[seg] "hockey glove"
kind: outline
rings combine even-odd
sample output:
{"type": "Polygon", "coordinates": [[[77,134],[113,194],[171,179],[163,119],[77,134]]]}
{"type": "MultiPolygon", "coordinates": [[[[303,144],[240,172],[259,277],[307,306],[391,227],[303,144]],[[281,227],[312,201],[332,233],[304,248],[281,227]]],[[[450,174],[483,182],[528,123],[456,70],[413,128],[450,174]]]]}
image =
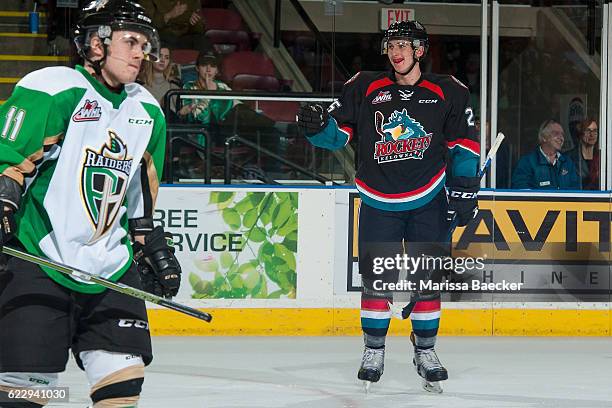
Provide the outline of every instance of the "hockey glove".
{"type": "Polygon", "coordinates": [[[14,211],[11,205],[6,204],[2,201],[0,201],[0,251],[5,243],[9,242],[12,238],[16,230],[16,222],[14,216],[14,211]],[[5,209],[5,206],[11,209],[5,209]]]}
{"type": "Polygon", "coordinates": [[[478,193],[480,186],[480,178],[476,177],[454,177],[447,187],[448,191],[449,205],[447,221],[451,222],[456,218],[457,226],[466,226],[470,220],[474,218],[478,212],[478,193]]]}
{"type": "Polygon", "coordinates": [[[134,258],[137,263],[144,290],[159,296],[168,297],[173,297],[178,293],[181,277],[181,268],[174,254],[174,247],[170,244],[172,241],[171,234],[165,233],[162,227],[158,226],[145,236],[145,244],[133,243],[134,253],[134,258]]]}
{"type": "Polygon", "coordinates": [[[298,128],[303,135],[310,136],[314,135],[322,131],[327,126],[329,119],[329,114],[323,106],[319,104],[308,103],[300,107],[298,112],[296,118],[298,128]]]}
{"type": "Polygon", "coordinates": [[[19,206],[22,192],[22,188],[16,181],[9,177],[0,175],[0,253],[4,244],[10,241],[15,232],[17,227],[14,215],[15,212],[19,206]]]}

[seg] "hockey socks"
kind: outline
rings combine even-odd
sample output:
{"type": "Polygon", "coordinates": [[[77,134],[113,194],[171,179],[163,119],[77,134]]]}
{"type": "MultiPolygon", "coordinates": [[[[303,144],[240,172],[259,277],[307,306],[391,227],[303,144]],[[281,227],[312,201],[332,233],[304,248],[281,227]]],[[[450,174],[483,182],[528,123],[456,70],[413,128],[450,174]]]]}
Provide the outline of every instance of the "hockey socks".
{"type": "Polygon", "coordinates": [[[371,342],[373,348],[378,348],[384,345],[384,338],[386,337],[390,323],[391,313],[389,306],[389,299],[385,298],[368,296],[362,293],[361,302],[361,325],[365,336],[366,346],[370,347],[368,342],[371,342]]]}
{"type": "Polygon", "coordinates": [[[415,347],[419,349],[426,349],[433,348],[436,342],[440,319],[440,298],[432,300],[425,300],[417,302],[410,316],[415,340],[415,347]]]}

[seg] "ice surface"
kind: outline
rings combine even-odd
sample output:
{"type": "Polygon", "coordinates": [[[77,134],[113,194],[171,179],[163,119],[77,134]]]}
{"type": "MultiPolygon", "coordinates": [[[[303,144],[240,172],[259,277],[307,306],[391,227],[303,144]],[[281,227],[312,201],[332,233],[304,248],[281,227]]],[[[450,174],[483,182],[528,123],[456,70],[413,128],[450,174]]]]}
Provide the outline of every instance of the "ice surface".
{"type": "MultiPolygon", "coordinates": [[[[444,382],[444,393],[439,395],[424,392],[412,365],[412,349],[408,337],[390,337],[387,341],[385,372],[379,383],[373,384],[367,397],[356,376],[362,354],[362,339],[358,337],[154,337],[155,361],[147,368],[140,408],[241,407],[312,407],[319,408],[346,407],[493,408],[518,407],[585,408],[612,407],[612,338],[575,338],[441,337],[436,348],[439,357],[449,371],[449,380],[444,382]]],[[[71,360],[68,370],[60,378],[63,386],[70,386],[71,402],[48,406],[85,408],[89,403],[86,377],[71,360]]]]}

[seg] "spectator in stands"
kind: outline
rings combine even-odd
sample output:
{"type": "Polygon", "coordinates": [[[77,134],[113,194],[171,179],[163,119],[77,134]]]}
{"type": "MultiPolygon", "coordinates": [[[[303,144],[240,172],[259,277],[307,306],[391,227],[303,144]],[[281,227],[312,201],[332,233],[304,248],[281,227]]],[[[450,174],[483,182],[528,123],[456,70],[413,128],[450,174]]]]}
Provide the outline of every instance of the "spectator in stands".
{"type": "Polygon", "coordinates": [[[161,40],[172,48],[178,48],[195,49],[201,51],[207,51],[213,49],[208,39],[204,36],[205,30],[204,22],[200,14],[200,0],[140,0],[140,4],[145,8],[152,17],[154,24],[158,29],[161,40]]]}
{"type": "MultiPolygon", "coordinates": [[[[169,47],[161,46],[159,53],[159,58],[157,62],[144,61],[140,78],[144,87],[157,99],[162,107],[164,106],[164,97],[167,92],[172,89],[181,89],[181,83],[177,66],[171,62],[171,55],[169,47]]],[[[169,107],[174,111],[174,106],[169,107]]]]}
{"type": "Polygon", "coordinates": [[[598,147],[598,128],[597,121],[593,118],[589,118],[582,121],[577,125],[578,137],[578,145],[573,149],[567,153],[576,164],[578,175],[582,183],[582,189],[587,190],[599,190],[600,166],[600,151],[598,147]]]}
{"type": "Polygon", "coordinates": [[[556,120],[547,120],[540,127],[538,135],[539,147],[532,152],[522,157],[519,161],[513,173],[512,180],[512,189],[544,189],[548,190],[569,189],[580,189],[580,180],[573,162],[567,155],[560,153],[565,138],[564,131],[561,125],[556,120]]]}
{"type": "MultiPolygon", "coordinates": [[[[186,118],[190,122],[197,122],[205,125],[223,122],[228,114],[235,105],[236,101],[229,99],[185,99],[183,107],[179,111],[179,116],[186,118]]],[[[198,74],[197,80],[186,83],[183,88],[187,90],[220,91],[230,91],[231,89],[228,85],[216,78],[220,75],[218,58],[211,52],[199,54],[196,64],[196,70],[198,74]]]]}

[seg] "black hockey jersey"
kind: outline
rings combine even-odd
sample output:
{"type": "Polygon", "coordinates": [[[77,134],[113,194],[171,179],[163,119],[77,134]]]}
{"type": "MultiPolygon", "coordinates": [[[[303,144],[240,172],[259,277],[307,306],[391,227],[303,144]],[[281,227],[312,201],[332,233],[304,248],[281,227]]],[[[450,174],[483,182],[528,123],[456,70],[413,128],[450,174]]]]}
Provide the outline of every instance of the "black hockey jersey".
{"type": "Polygon", "coordinates": [[[345,84],[341,97],[332,107],[330,120],[326,128],[309,138],[314,145],[334,150],[345,146],[353,136],[357,136],[360,162],[355,181],[363,201],[370,206],[384,210],[401,211],[421,207],[430,201],[445,186],[447,151],[451,157],[453,176],[475,177],[478,169],[480,146],[474,120],[474,113],[469,105],[469,91],[463,84],[450,75],[423,74],[415,85],[401,85],[394,82],[394,72],[360,72],[345,84]]]}

